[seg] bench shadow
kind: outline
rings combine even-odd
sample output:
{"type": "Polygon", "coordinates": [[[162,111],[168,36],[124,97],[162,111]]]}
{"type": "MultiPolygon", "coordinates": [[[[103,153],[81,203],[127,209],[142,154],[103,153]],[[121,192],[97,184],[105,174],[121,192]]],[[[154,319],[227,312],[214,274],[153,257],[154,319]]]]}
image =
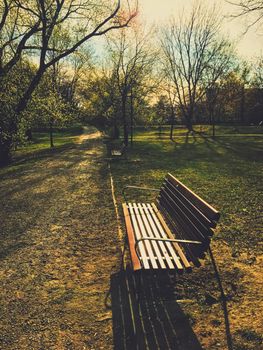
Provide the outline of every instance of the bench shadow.
{"type": "Polygon", "coordinates": [[[176,301],[180,296],[175,293],[175,284],[176,276],[172,275],[159,275],[143,272],[143,275],[135,274],[128,269],[125,271],[121,271],[111,276],[111,300],[113,319],[114,350],[120,350],[124,349],[133,350],[155,349],[178,350],[201,350],[203,349],[192,329],[190,322],[187,316],[176,301]]]}

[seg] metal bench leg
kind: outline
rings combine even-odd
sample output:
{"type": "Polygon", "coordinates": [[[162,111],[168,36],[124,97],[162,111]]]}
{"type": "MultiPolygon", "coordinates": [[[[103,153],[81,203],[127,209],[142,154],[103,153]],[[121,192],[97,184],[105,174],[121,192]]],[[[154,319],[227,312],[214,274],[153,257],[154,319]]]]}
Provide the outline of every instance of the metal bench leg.
{"type": "Polygon", "coordinates": [[[124,271],[125,269],[125,265],[124,267],[125,261],[124,262],[125,257],[125,253],[127,249],[128,244],[128,240],[127,236],[125,236],[124,241],[124,246],[122,251],[121,262],[121,270],[124,271]]]}
{"type": "Polygon", "coordinates": [[[136,299],[138,304],[140,303],[141,295],[141,287],[142,283],[141,278],[142,280],[141,271],[137,271],[135,274],[135,287],[136,299]]]}
{"type": "Polygon", "coordinates": [[[227,340],[228,350],[233,350],[232,338],[230,330],[230,326],[227,307],[227,302],[225,294],[223,288],[221,280],[219,273],[213,254],[210,245],[208,249],[208,250],[215,273],[215,276],[218,283],[219,289],[221,294],[223,313],[224,311],[225,326],[226,336],[227,340]]]}

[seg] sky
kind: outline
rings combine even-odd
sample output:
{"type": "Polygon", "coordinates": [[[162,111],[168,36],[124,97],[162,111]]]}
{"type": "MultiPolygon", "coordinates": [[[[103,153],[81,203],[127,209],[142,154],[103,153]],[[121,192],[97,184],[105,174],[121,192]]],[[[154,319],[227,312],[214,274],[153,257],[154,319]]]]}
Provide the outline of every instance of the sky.
{"type": "MultiPolygon", "coordinates": [[[[263,51],[263,28],[261,32],[254,27],[247,33],[243,35],[246,28],[246,19],[237,18],[237,19],[229,18],[229,15],[234,13],[237,9],[235,7],[224,0],[208,0],[207,3],[211,4],[216,3],[222,13],[222,18],[223,30],[230,39],[237,41],[237,49],[239,54],[244,58],[251,59],[260,55],[263,51]]],[[[155,23],[156,25],[160,25],[174,15],[175,17],[184,8],[184,12],[190,11],[192,6],[195,1],[193,0],[139,0],[140,6],[140,17],[149,24],[155,23]]],[[[202,3],[206,1],[202,0],[202,3]]]]}

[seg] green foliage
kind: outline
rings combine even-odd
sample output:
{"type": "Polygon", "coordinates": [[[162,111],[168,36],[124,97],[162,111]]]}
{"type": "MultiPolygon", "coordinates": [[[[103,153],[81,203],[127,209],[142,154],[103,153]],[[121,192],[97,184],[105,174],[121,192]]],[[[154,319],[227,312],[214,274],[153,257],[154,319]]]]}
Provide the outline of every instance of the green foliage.
{"type": "Polygon", "coordinates": [[[254,67],[254,70],[251,85],[259,89],[263,89],[263,56],[259,57],[254,67]]]}
{"type": "MultiPolygon", "coordinates": [[[[34,93],[27,109],[27,113],[30,113],[32,123],[30,124],[33,126],[49,126],[51,122],[53,126],[62,126],[72,118],[69,112],[71,106],[64,100],[59,91],[58,87],[53,85],[52,73],[48,72],[43,76],[42,80],[37,88],[34,93]]],[[[28,120],[28,114],[27,115],[28,120]]]]}
{"type": "MultiPolygon", "coordinates": [[[[2,122],[0,126],[0,163],[7,162],[10,156],[10,152],[17,142],[21,142],[23,133],[36,119],[47,120],[51,128],[54,123],[61,123],[70,110],[75,113],[78,109],[72,103],[69,110],[62,100],[56,85],[60,73],[56,71],[60,62],[77,51],[79,47],[95,36],[101,36],[113,29],[126,27],[131,20],[135,16],[134,7],[129,4],[128,9],[122,1],[117,5],[107,1],[97,4],[90,0],[70,1],[23,1],[8,0],[0,3],[0,94],[4,92],[10,76],[15,77],[19,68],[19,63],[27,59],[31,61],[33,55],[36,68],[31,70],[32,76],[29,80],[25,79],[22,71],[16,76],[21,78],[13,83],[7,94],[3,99],[4,103],[1,109],[2,122]],[[46,94],[40,91],[36,91],[45,73],[49,74],[49,69],[53,69],[52,86],[50,91],[48,83],[44,88],[51,92],[46,94]],[[127,9],[127,16],[123,16],[123,11],[127,9]],[[27,106],[31,100],[31,107],[27,106]],[[17,88],[19,92],[13,93],[17,88]]],[[[76,75],[73,76],[72,85],[76,83],[76,75]]]]}
{"type": "Polygon", "coordinates": [[[4,77],[0,78],[0,98],[1,102],[0,109],[0,164],[8,160],[9,155],[10,157],[11,146],[15,146],[18,142],[23,142],[24,138],[23,137],[26,126],[25,120],[18,120],[16,113],[16,106],[23,93],[26,86],[34,73],[34,66],[31,65],[26,61],[20,63],[4,77]],[[7,158],[4,156],[6,151],[7,158]]]}
{"type": "Polygon", "coordinates": [[[169,100],[167,96],[163,95],[161,95],[156,103],[153,107],[154,115],[153,113],[151,122],[154,124],[162,125],[166,123],[170,120],[171,114],[171,108],[169,100]]]}
{"type": "Polygon", "coordinates": [[[6,149],[9,154],[9,158],[13,149],[20,145],[24,145],[27,141],[26,132],[35,127],[55,127],[68,125],[74,121],[78,115],[78,109],[71,100],[67,100],[63,94],[63,90],[60,84],[60,77],[61,73],[48,70],[44,75],[38,86],[32,95],[31,99],[25,110],[18,116],[16,113],[16,107],[21,97],[22,97],[36,70],[35,66],[24,60],[11,71],[9,72],[7,76],[0,79],[1,116],[0,121],[0,163],[6,162],[10,159],[5,159],[4,153],[6,149]]]}

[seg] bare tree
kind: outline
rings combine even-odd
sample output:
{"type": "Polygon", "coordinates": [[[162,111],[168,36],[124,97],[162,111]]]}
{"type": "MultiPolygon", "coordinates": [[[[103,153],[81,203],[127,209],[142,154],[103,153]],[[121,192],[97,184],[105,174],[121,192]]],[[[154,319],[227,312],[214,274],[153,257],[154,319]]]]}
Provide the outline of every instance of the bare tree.
{"type": "Polygon", "coordinates": [[[246,32],[253,26],[257,25],[261,27],[263,23],[263,1],[261,0],[241,0],[237,1],[226,1],[229,3],[233,5],[237,8],[237,13],[231,16],[234,17],[244,17],[248,18],[250,22],[247,26],[246,32]]]}
{"type": "Polygon", "coordinates": [[[168,90],[168,94],[170,106],[171,111],[170,124],[170,140],[173,141],[174,141],[173,133],[174,131],[174,127],[176,119],[176,109],[175,105],[176,101],[176,95],[173,91],[172,86],[167,85],[169,86],[168,90]]]}
{"type": "Polygon", "coordinates": [[[220,21],[215,8],[211,9],[204,8],[200,5],[196,5],[193,9],[189,17],[181,16],[178,21],[174,19],[168,28],[164,30],[161,43],[164,56],[164,68],[166,76],[173,84],[176,91],[178,108],[185,121],[185,123],[189,131],[193,131],[193,120],[197,103],[205,96],[207,90],[215,84],[225,73],[228,70],[231,63],[231,44],[226,40],[217,36],[220,29],[220,21]]]}
{"type": "Polygon", "coordinates": [[[38,70],[27,90],[17,106],[17,112],[23,111],[33,91],[39,82],[43,74],[48,68],[77,50],[83,44],[94,37],[101,36],[111,30],[126,27],[134,16],[136,15],[136,11],[128,13],[126,16],[119,14],[121,7],[121,0],[118,0],[114,9],[111,9],[102,1],[95,3],[89,0],[63,0],[51,1],[37,0],[33,1],[13,0],[4,0],[4,5],[2,19],[0,22],[0,30],[3,31],[3,37],[7,39],[2,45],[0,52],[2,52],[0,67],[0,76],[9,71],[18,61],[25,50],[29,50],[35,54],[37,53],[39,60],[38,70]],[[61,44],[56,47],[50,46],[53,38],[59,31],[62,36],[66,35],[68,40],[61,40],[61,44]],[[49,60],[47,54],[51,50],[54,53],[49,60]],[[69,23],[73,26],[69,32],[67,29],[69,23]],[[8,18],[15,15],[15,19],[12,21],[8,18]]]}
{"type": "MultiPolygon", "coordinates": [[[[33,92],[36,88],[46,70],[76,51],[82,45],[93,38],[101,36],[112,30],[126,27],[136,15],[137,11],[137,0],[132,0],[133,6],[126,0],[107,1],[75,0],[1,0],[0,5],[0,78],[2,81],[21,59],[24,54],[30,54],[34,56],[34,61],[38,62],[36,71],[31,81],[18,101],[9,125],[9,130],[0,130],[0,148],[4,141],[12,145],[12,137],[16,132],[19,117],[26,108],[33,92]],[[54,36],[58,37],[62,40],[56,40],[56,47],[52,45],[54,36]],[[52,51],[52,55],[47,54],[52,51]]],[[[4,149],[11,149],[5,145],[4,149]]],[[[2,154],[5,157],[9,156],[2,154]]]]}
{"type": "Polygon", "coordinates": [[[146,86],[149,82],[149,78],[156,57],[148,46],[149,34],[144,34],[139,27],[134,27],[130,35],[124,31],[119,31],[117,36],[109,39],[109,49],[113,67],[112,75],[117,87],[121,103],[121,113],[123,126],[124,140],[125,145],[128,146],[129,132],[129,126],[127,110],[127,105],[129,96],[132,104],[130,117],[131,117],[130,125],[133,125],[133,102],[136,97],[135,93],[137,86],[146,86]]]}

